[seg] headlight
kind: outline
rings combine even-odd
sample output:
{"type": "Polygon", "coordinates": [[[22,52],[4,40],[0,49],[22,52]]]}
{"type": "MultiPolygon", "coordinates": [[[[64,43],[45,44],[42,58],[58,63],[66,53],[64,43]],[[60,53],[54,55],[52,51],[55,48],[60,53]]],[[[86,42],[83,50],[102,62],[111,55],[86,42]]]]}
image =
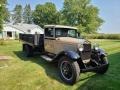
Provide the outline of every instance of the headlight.
{"type": "Polygon", "coordinates": [[[99,48],[99,44],[94,43],[96,44],[93,45],[93,49],[98,50],[99,48]]]}
{"type": "Polygon", "coordinates": [[[83,48],[83,44],[79,44],[78,47],[79,51],[83,51],[84,47],[83,48]]]}

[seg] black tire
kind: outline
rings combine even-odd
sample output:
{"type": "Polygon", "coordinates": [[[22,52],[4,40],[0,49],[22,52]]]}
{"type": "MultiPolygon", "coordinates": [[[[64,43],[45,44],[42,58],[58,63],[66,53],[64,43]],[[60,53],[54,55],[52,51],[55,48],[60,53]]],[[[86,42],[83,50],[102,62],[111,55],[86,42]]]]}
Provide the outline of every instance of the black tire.
{"type": "Polygon", "coordinates": [[[106,66],[102,68],[99,68],[97,71],[96,69],[96,73],[101,74],[103,74],[107,72],[109,65],[107,58],[108,57],[102,57],[101,59],[101,63],[104,64],[106,64],[106,66]]]}
{"type": "Polygon", "coordinates": [[[69,60],[69,58],[65,56],[64,56],[59,60],[58,65],[60,78],[66,83],[72,85],[78,81],[79,80],[80,72],[80,68],[77,62],[78,61],[73,61],[69,60]],[[66,64],[66,72],[65,69],[65,65],[63,64],[66,64]]]}
{"type": "Polygon", "coordinates": [[[32,57],[33,55],[33,50],[32,46],[30,46],[26,44],[24,47],[24,51],[26,56],[28,57],[32,57]]]}

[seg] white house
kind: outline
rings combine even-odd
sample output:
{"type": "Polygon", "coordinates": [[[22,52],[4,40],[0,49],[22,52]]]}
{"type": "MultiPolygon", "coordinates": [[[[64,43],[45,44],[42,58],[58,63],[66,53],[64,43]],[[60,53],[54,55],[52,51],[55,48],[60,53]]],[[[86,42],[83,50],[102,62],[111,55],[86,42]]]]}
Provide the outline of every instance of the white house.
{"type": "Polygon", "coordinates": [[[19,33],[32,34],[38,33],[39,34],[43,34],[44,32],[44,31],[40,26],[32,24],[18,24],[12,25],[8,24],[4,24],[2,32],[2,37],[5,39],[15,39],[19,37],[19,33]]]}

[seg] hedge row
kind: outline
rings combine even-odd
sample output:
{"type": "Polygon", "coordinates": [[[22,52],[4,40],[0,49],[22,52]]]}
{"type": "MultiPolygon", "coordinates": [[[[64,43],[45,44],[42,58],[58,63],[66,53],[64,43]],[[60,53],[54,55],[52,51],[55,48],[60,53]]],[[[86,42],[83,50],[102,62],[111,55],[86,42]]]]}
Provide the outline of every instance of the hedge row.
{"type": "Polygon", "coordinates": [[[88,34],[83,36],[86,38],[89,39],[120,39],[120,34],[88,34]]]}

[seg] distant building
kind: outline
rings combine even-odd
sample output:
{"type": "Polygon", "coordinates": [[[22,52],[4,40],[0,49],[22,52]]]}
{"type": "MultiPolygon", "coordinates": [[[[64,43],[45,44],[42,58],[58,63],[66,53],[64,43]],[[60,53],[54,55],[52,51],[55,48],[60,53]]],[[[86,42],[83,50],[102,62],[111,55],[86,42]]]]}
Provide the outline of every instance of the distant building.
{"type": "Polygon", "coordinates": [[[44,31],[40,26],[32,24],[26,24],[20,23],[22,24],[14,24],[16,25],[8,24],[4,24],[2,32],[2,37],[5,39],[15,39],[19,38],[19,33],[32,34],[38,33],[39,34],[43,34],[44,32],[44,31]]]}

